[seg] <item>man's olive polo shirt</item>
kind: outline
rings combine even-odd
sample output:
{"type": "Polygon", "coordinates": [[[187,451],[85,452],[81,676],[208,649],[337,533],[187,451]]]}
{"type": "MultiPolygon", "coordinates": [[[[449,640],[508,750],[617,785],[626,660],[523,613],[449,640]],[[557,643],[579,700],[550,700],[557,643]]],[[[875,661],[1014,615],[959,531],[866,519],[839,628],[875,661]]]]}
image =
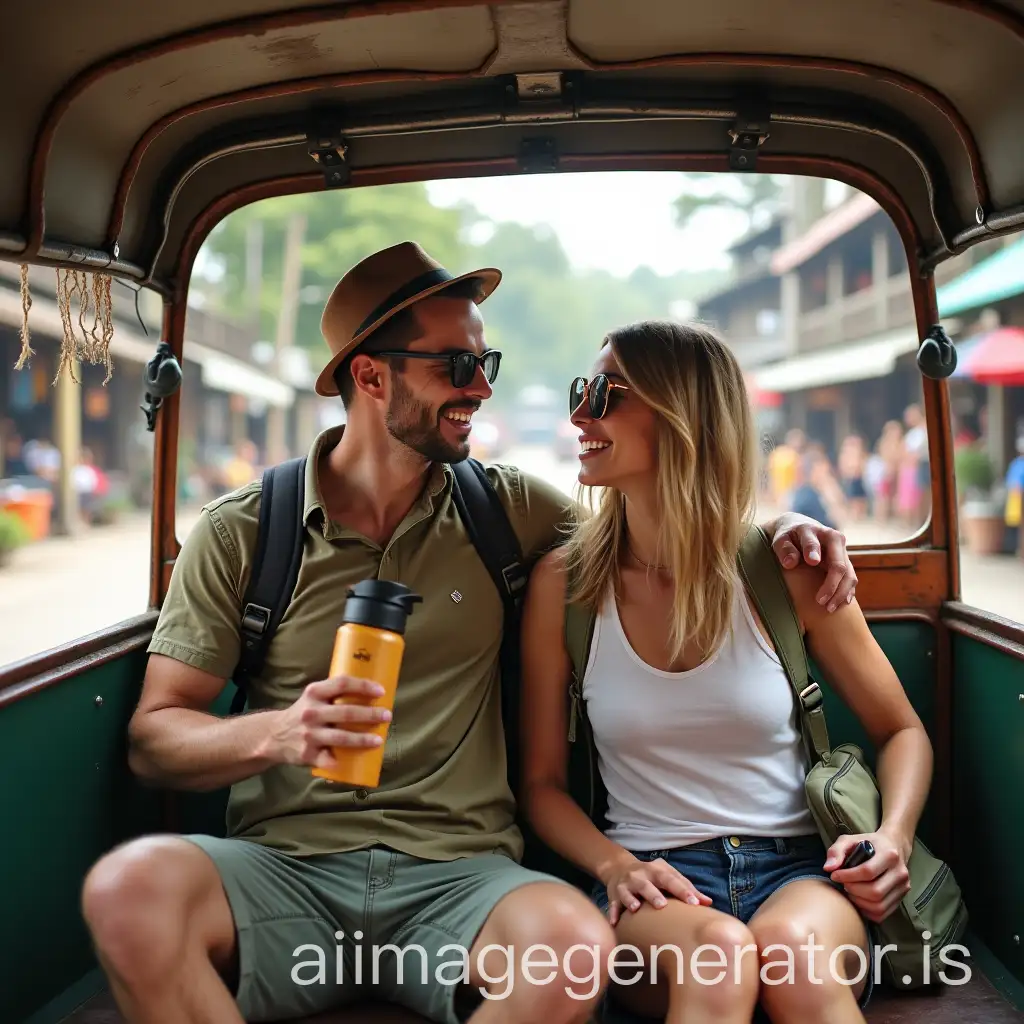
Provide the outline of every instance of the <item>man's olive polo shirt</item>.
{"type": "MultiPolygon", "coordinates": [[[[497,589],[466,533],[450,495],[451,470],[437,464],[422,494],[384,548],[328,519],[315,472],[320,453],[339,439],[341,427],[320,434],[310,452],[306,468],[303,559],[294,594],[270,647],[262,677],[251,681],[249,702],[254,711],[293,704],[308,683],[326,678],[348,588],[364,577],[401,581],[424,598],[408,620],[405,651],[378,789],[353,792],[312,776],[308,767],[279,765],[232,787],[227,814],[228,834],[301,856],[383,845],[426,859],[447,860],[487,851],[521,857],[522,837],[514,822],[514,804],[506,779],[506,760],[500,713],[499,657],[503,612],[497,589]]],[[[240,652],[240,602],[249,581],[257,532],[261,486],[258,480],[207,505],[183,544],[149,649],[227,679],[232,674],[240,652]]],[[[566,495],[512,467],[488,467],[488,473],[518,535],[528,567],[557,540],[572,503],[566,495]]]]}

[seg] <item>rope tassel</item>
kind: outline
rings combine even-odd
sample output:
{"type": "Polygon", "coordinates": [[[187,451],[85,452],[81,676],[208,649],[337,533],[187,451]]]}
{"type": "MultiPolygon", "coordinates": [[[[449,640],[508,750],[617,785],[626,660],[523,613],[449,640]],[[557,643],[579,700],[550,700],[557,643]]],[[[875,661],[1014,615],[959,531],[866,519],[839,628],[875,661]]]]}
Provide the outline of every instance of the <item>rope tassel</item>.
{"type": "Polygon", "coordinates": [[[15,366],[15,370],[21,370],[27,365],[35,353],[30,344],[29,312],[32,302],[29,285],[27,264],[21,264],[20,269],[20,293],[23,315],[20,337],[21,345],[21,350],[15,366]]]}
{"type": "Polygon", "coordinates": [[[111,289],[111,276],[103,274],[91,274],[73,269],[58,269],[57,274],[57,299],[63,326],[60,359],[54,381],[54,385],[66,365],[73,381],[79,383],[74,371],[76,360],[106,367],[105,385],[111,379],[113,370],[109,348],[113,333],[111,289]],[[72,311],[72,304],[77,295],[78,302],[77,318],[72,311]],[[92,325],[87,328],[86,323],[91,314],[92,325]]]}

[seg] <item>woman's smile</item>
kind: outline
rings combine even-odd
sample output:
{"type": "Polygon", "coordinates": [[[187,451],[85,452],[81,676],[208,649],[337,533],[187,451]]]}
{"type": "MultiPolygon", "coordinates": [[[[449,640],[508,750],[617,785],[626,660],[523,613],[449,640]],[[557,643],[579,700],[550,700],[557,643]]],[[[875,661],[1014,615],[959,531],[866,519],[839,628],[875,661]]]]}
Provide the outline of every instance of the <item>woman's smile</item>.
{"type": "Polygon", "coordinates": [[[597,456],[610,447],[612,443],[605,439],[585,434],[581,434],[579,438],[580,447],[579,458],[583,460],[597,456]]]}

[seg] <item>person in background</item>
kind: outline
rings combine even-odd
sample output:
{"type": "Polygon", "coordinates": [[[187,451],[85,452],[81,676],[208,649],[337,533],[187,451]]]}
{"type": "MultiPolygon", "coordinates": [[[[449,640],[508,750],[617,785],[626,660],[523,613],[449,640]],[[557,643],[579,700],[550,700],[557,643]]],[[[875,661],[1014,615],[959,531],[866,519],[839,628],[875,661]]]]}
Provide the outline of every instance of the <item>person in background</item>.
{"type": "Polygon", "coordinates": [[[904,422],[908,430],[903,440],[903,450],[897,482],[897,505],[899,514],[909,528],[917,528],[923,521],[926,514],[930,476],[928,461],[928,442],[924,415],[919,405],[913,403],[904,411],[904,422]]]}
{"type": "Polygon", "coordinates": [[[109,492],[109,477],[97,466],[93,452],[89,447],[82,447],[78,462],[72,470],[72,480],[74,489],[78,497],[80,518],[87,524],[92,523],[103,500],[109,492]]]}
{"type": "Polygon", "coordinates": [[[885,463],[876,445],[875,449],[868,453],[866,458],[863,479],[868,498],[868,514],[877,518],[879,510],[879,500],[882,490],[885,485],[886,469],[885,463]]]}
{"type": "Polygon", "coordinates": [[[37,438],[29,441],[24,445],[23,452],[24,461],[30,475],[38,476],[49,484],[56,486],[59,479],[61,464],[61,454],[58,448],[49,440],[45,438],[37,438]]]}
{"type": "Polygon", "coordinates": [[[847,502],[851,519],[858,520],[863,519],[867,513],[868,505],[868,496],[864,479],[867,457],[864,441],[861,436],[854,434],[845,438],[841,445],[838,460],[838,470],[841,487],[847,502]]]}
{"type": "Polygon", "coordinates": [[[1021,534],[1022,506],[1024,502],[1024,433],[1019,428],[1016,440],[1017,456],[1011,461],[1005,477],[1006,497],[1004,512],[1005,525],[1012,534],[1007,540],[1019,554],[1024,555],[1024,539],[1021,534]]]}
{"type": "Polygon", "coordinates": [[[837,495],[841,500],[841,492],[832,474],[826,457],[815,449],[804,455],[797,465],[796,485],[790,495],[788,511],[809,516],[836,529],[842,507],[837,501],[837,495]]]}
{"type": "Polygon", "coordinates": [[[779,507],[783,507],[789,494],[796,485],[797,479],[797,465],[806,447],[806,436],[802,430],[795,428],[787,432],[784,443],[773,450],[768,460],[768,472],[770,479],[773,502],[779,507]]]}
{"type": "Polygon", "coordinates": [[[0,478],[10,478],[28,475],[29,470],[24,458],[24,446],[22,438],[13,420],[6,418],[0,424],[0,478]]]}
{"type": "Polygon", "coordinates": [[[903,428],[899,421],[891,420],[885,424],[875,449],[883,465],[878,475],[878,485],[875,493],[874,510],[874,517],[882,522],[888,521],[892,516],[903,455],[903,428]]]}
{"type": "Polygon", "coordinates": [[[234,456],[224,465],[223,470],[224,485],[227,490],[234,490],[251,482],[259,475],[258,456],[258,450],[255,444],[250,440],[242,440],[236,447],[234,456]]]}

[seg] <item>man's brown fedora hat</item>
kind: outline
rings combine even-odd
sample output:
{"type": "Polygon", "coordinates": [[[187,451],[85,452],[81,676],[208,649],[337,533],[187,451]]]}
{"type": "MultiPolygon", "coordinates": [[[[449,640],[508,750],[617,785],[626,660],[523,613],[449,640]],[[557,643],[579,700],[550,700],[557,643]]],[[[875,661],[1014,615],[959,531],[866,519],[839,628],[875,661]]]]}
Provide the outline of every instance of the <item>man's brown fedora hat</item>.
{"type": "Polygon", "coordinates": [[[406,241],[373,254],[356,265],[337,284],[326,304],[321,321],[321,331],[333,355],[317,379],[315,390],[321,397],[337,396],[338,391],[333,375],[339,364],[368,336],[399,311],[462,280],[477,279],[480,285],[477,301],[481,302],[493,292],[501,280],[501,271],[486,267],[455,277],[415,243],[406,241]]]}

